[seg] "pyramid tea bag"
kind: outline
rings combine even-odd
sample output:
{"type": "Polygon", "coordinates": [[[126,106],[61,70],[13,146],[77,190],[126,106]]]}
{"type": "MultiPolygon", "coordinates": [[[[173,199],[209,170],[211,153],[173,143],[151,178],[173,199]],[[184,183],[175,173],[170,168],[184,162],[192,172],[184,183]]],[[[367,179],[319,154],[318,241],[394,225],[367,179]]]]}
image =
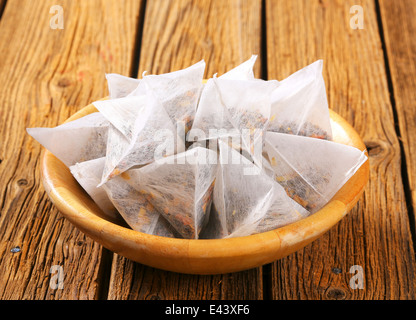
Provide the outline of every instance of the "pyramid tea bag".
{"type": "Polygon", "coordinates": [[[92,103],[102,115],[118,130],[130,141],[134,139],[138,134],[140,121],[139,117],[143,117],[143,115],[149,108],[145,109],[147,104],[152,104],[148,95],[144,94],[139,96],[118,98],[119,99],[103,100],[96,101],[92,103]]]}
{"type": "Polygon", "coordinates": [[[126,172],[129,176],[127,182],[142,194],[146,195],[147,198],[152,204],[169,222],[183,238],[190,239],[197,239],[201,230],[208,220],[212,197],[212,190],[214,186],[215,178],[215,170],[217,163],[217,153],[206,148],[196,147],[185,152],[158,160],[140,168],[132,169],[126,172]]]}
{"type": "MultiPolygon", "coordinates": [[[[140,80],[113,73],[106,74],[107,83],[109,92],[109,99],[103,99],[93,102],[93,104],[102,115],[125,135],[129,139],[133,139],[134,124],[136,119],[140,112],[140,110],[146,102],[145,97],[135,98],[137,99],[127,98],[126,97],[138,88],[141,82],[140,80]]],[[[145,96],[145,92],[140,95],[145,96]]],[[[143,84],[139,87],[142,88],[143,84]]]]}
{"type": "MultiPolygon", "coordinates": [[[[157,75],[145,75],[141,81],[146,85],[146,90],[151,90],[155,96],[160,102],[172,121],[175,125],[179,122],[183,123],[186,133],[189,129],[195,116],[198,101],[203,84],[202,82],[205,70],[205,60],[201,61],[187,68],[173,72],[157,75]]],[[[137,89],[130,94],[132,96],[142,95],[142,91],[140,85],[137,89]]]]}
{"type": "Polygon", "coordinates": [[[68,167],[76,163],[102,157],[106,154],[107,135],[109,123],[100,113],[96,112],[70,122],[58,126],[53,128],[28,128],[27,132],[68,167]]]}
{"type": "Polygon", "coordinates": [[[178,134],[177,127],[174,126],[166,112],[159,102],[155,99],[149,98],[153,95],[149,91],[147,94],[148,99],[136,121],[136,125],[137,132],[132,140],[127,139],[117,128],[110,124],[108,132],[106,159],[101,183],[104,183],[110,179],[135,166],[145,165],[158,159],[175,153],[184,151],[185,147],[184,141],[178,134]]]}
{"type": "Polygon", "coordinates": [[[97,205],[108,217],[112,218],[116,218],[118,214],[117,210],[107,195],[106,191],[102,188],[97,186],[100,182],[104,165],[105,157],[99,158],[77,163],[69,167],[71,173],[77,181],[81,186],[93,200],[97,205]]]}
{"type": "Polygon", "coordinates": [[[233,80],[214,78],[208,80],[201,95],[197,113],[193,126],[187,136],[189,141],[191,136],[195,141],[216,139],[227,137],[233,137],[233,143],[236,148],[242,149],[255,159],[259,159],[261,154],[261,149],[264,130],[266,129],[270,113],[270,99],[271,93],[278,85],[277,81],[251,80],[233,80]]]}
{"type": "Polygon", "coordinates": [[[213,207],[210,219],[210,234],[205,233],[204,237],[219,238],[239,236],[244,236],[273,229],[294,221],[308,214],[305,209],[300,206],[287,196],[283,188],[262,171],[256,175],[249,175],[245,174],[246,169],[255,166],[255,165],[233,148],[231,148],[223,139],[219,139],[219,146],[220,152],[215,184],[213,194],[213,207]],[[273,216],[279,216],[280,221],[273,221],[273,216]]]}
{"type": "Polygon", "coordinates": [[[127,173],[110,180],[102,186],[109,198],[123,218],[132,229],[137,231],[149,234],[173,238],[180,237],[174,229],[146,198],[146,197],[128,184],[124,179],[128,179],[128,173],[127,173]]]}
{"type": "Polygon", "coordinates": [[[193,119],[195,113],[197,102],[202,84],[202,80],[206,62],[202,61],[188,68],[170,73],[159,75],[152,75],[144,76],[143,79],[134,79],[112,74],[107,76],[108,83],[111,99],[96,101],[93,104],[111,123],[115,127],[130,141],[135,138],[137,133],[140,129],[141,120],[137,118],[142,117],[143,111],[147,104],[153,104],[156,102],[149,100],[158,100],[167,113],[174,125],[178,122],[186,129],[190,124],[193,119]],[[126,88],[118,87],[124,83],[126,84],[126,88]],[[130,89],[134,86],[134,90],[130,89]]]}
{"type": "Polygon", "coordinates": [[[273,93],[271,99],[272,100],[270,118],[267,130],[269,131],[293,134],[311,137],[332,140],[332,134],[327,98],[324,80],[322,74],[323,61],[319,60],[313,63],[289,76],[289,77],[279,82],[279,86],[273,93]]]}
{"type": "Polygon", "coordinates": [[[132,92],[139,86],[140,80],[133,78],[114,73],[106,74],[106,77],[109,91],[109,95],[110,99],[114,99],[121,98],[125,97],[132,92]]]}
{"type": "Polygon", "coordinates": [[[100,158],[78,163],[70,167],[71,172],[78,182],[105,214],[111,218],[121,216],[133,230],[151,234],[171,237],[175,237],[175,233],[171,226],[161,216],[145,198],[145,197],[132,188],[122,177],[116,177],[101,187],[97,187],[101,179],[105,161],[104,157],[100,158]]]}
{"type": "Polygon", "coordinates": [[[241,131],[245,129],[252,132],[256,129],[263,130],[265,127],[270,114],[270,94],[277,87],[278,83],[276,80],[270,81],[266,81],[258,79],[254,79],[253,66],[257,57],[253,55],[250,60],[247,61],[219,77],[215,77],[208,80],[202,91],[197,111],[190,135],[195,141],[213,139],[232,136],[241,135],[241,131]]]}
{"type": "Polygon", "coordinates": [[[265,140],[264,152],[270,163],[274,179],[284,187],[288,195],[312,213],[318,210],[329,201],[344,184],[360,167],[367,159],[366,155],[360,150],[356,148],[331,141],[287,134],[267,132],[265,140]]]}

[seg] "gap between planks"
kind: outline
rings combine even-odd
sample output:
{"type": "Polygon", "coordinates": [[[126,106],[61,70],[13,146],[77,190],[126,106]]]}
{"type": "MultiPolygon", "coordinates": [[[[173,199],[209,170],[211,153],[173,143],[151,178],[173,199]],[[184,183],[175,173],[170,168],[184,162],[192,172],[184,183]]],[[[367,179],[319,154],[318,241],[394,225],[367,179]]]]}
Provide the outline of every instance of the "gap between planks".
{"type": "Polygon", "coordinates": [[[388,87],[391,106],[394,119],[394,126],[400,147],[401,167],[402,180],[406,205],[409,219],[409,223],[413,245],[414,250],[416,253],[416,237],[415,214],[412,201],[411,188],[409,177],[407,169],[408,167],[402,139],[398,116],[398,111],[396,105],[396,100],[388,55],[381,13],[379,0],[374,0],[377,19],[384,60],[388,87]]]}

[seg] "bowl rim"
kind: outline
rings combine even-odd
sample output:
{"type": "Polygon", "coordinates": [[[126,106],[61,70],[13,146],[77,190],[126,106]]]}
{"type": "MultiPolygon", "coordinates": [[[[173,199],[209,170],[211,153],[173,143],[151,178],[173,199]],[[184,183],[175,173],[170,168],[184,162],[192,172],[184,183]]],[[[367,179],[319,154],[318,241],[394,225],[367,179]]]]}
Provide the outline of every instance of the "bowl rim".
{"type": "MultiPolygon", "coordinates": [[[[43,185],[51,200],[62,214],[77,228],[108,249],[132,260],[158,268],[178,272],[200,274],[213,274],[239,271],[266,264],[279,259],[302,248],[322,235],[342,219],[355,205],[361,196],[369,178],[369,159],[365,145],[356,131],[339,115],[330,109],[331,122],[342,123],[343,128],[348,134],[347,143],[365,152],[367,159],[357,171],[325,206],[312,215],[277,229],[247,236],[221,239],[193,239],[171,238],[147,234],[132,229],[105,218],[97,214],[98,207],[92,209],[87,204],[76,201],[68,201],[71,197],[71,190],[59,181],[59,174],[52,164],[60,161],[50,152],[44,148],[41,163],[41,172],[43,185]],[[235,259],[242,263],[230,267],[225,260],[235,259]],[[183,259],[179,266],[169,263],[169,259],[183,259]],[[215,268],[205,265],[209,261],[216,261],[219,265],[215,268]],[[243,262],[245,258],[250,258],[250,263],[243,262]],[[160,257],[152,259],[153,252],[160,257]],[[221,267],[221,261],[226,264],[221,267]]],[[[64,123],[77,119],[90,113],[98,111],[93,104],[89,104],[68,118],[64,123]]]]}

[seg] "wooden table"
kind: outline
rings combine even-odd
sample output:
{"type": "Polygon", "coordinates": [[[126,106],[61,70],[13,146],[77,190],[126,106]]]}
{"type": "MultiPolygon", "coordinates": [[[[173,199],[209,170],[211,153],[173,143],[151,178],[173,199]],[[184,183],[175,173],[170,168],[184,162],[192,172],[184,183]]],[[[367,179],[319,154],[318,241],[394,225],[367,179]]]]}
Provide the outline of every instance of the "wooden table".
{"type": "Polygon", "coordinates": [[[64,300],[69,299],[243,299],[251,300],[264,299],[292,300],[299,299],[416,299],[415,271],[416,141],[416,40],[416,2],[412,0],[194,0],[41,0],[0,0],[0,124],[0,299],[64,300]],[[41,184],[39,163],[42,147],[24,131],[28,127],[54,127],[89,103],[107,95],[105,73],[113,72],[135,77],[146,71],[157,74],[184,68],[202,59],[208,63],[205,77],[223,73],[249,58],[253,54],[259,55],[255,70],[256,77],[280,80],[317,59],[324,59],[324,75],[330,107],[344,117],[360,133],[369,151],[371,171],[369,184],[357,205],[343,220],[321,238],[296,253],[268,265],[238,273],[210,276],[185,275],[162,271],[135,263],[104,248],[73,227],[50,202],[41,184]],[[63,275],[61,286],[55,281],[58,274],[63,275]],[[63,18],[63,30],[59,24],[60,11],[63,18]],[[362,271],[361,286],[356,277],[362,271]]]}

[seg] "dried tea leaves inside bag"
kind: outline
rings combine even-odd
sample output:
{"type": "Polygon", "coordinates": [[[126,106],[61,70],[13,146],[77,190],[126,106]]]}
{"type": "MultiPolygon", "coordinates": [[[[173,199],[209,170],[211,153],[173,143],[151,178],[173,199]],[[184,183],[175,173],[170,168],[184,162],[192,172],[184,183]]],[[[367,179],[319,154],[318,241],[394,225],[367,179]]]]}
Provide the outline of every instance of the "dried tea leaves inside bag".
{"type": "Polygon", "coordinates": [[[109,123],[100,113],[96,112],[70,122],[58,126],[53,128],[28,128],[27,132],[60,160],[68,167],[77,163],[105,156],[106,152],[107,136],[109,123]]]}
{"type": "Polygon", "coordinates": [[[132,140],[127,139],[118,129],[111,125],[109,125],[105,168],[103,172],[102,183],[104,183],[110,179],[133,167],[147,164],[156,160],[175,153],[184,151],[185,147],[184,141],[178,134],[178,128],[174,126],[166,112],[157,100],[153,98],[152,92],[147,92],[147,101],[136,120],[136,124],[137,132],[132,140]]]}
{"type": "Polygon", "coordinates": [[[367,159],[364,152],[356,148],[347,145],[325,140],[287,134],[267,132],[265,142],[264,153],[270,162],[270,166],[273,171],[274,179],[284,187],[289,196],[311,212],[315,212],[328,202],[345,183],[360,167],[367,159]]]}
{"type": "Polygon", "coordinates": [[[109,198],[123,218],[132,229],[141,232],[149,234],[167,237],[180,237],[174,229],[146,198],[146,197],[127,183],[126,180],[131,179],[127,171],[121,175],[114,178],[105,183],[102,187],[106,192],[109,198]]]}
{"type": "Polygon", "coordinates": [[[71,172],[78,182],[100,208],[111,218],[121,216],[133,230],[151,234],[171,237],[175,237],[175,234],[171,227],[145,198],[145,197],[132,188],[124,179],[129,176],[117,177],[108,182],[101,187],[97,187],[101,179],[105,161],[104,157],[100,158],[78,163],[70,167],[71,172]]]}
{"type": "Polygon", "coordinates": [[[198,141],[215,139],[226,137],[241,137],[240,147],[246,150],[248,153],[253,154],[255,146],[253,142],[259,142],[261,147],[263,133],[266,127],[270,113],[270,99],[271,93],[278,85],[278,81],[250,80],[233,80],[214,78],[208,80],[201,95],[197,113],[192,129],[188,134],[188,141],[190,137],[198,141]]]}
{"type": "MultiPolygon", "coordinates": [[[[187,68],[173,72],[157,75],[145,75],[141,81],[146,85],[146,90],[152,91],[154,95],[160,102],[172,121],[176,125],[179,121],[185,128],[186,133],[192,124],[195,114],[200,93],[203,86],[203,78],[206,66],[205,61],[201,61],[187,68]]],[[[130,95],[134,96],[142,94],[140,86],[130,95]]]]}
{"type": "Polygon", "coordinates": [[[210,233],[206,232],[205,237],[219,238],[240,236],[244,236],[273,229],[301,218],[307,214],[306,210],[301,207],[288,197],[283,188],[279,185],[259,168],[256,175],[246,173],[252,172],[255,165],[221,139],[219,141],[220,153],[213,198],[213,207],[210,219],[210,233]],[[272,220],[273,216],[279,216],[279,221],[272,220]]]}
{"type": "Polygon", "coordinates": [[[289,76],[289,77],[279,82],[279,86],[272,94],[272,102],[270,118],[267,130],[269,131],[293,134],[311,137],[332,140],[332,134],[325,84],[322,73],[323,61],[319,60],[313,63],[289,76]]]}
{"type": "Polygon", "coordinates": [[[271,93],[278,85],[278,80],[266,81],[258,79],[254,79],[253,70],[253,66],[257,57],[253,55],[251,59],[231,70],[218,78],[215,77],[208,80],[202,91],[190,136],[194,137],[194,141],[205,140],[240,135],[243,129],[253,132],[256,129],[264,129],[270,114],[270,97],[271,93]]]}
{"type": "Polygon", "coordinates": [[[215,177],[215,169],[217,165],[217,153],[208,149],[199,147],[195,147],[185,152],[161,159],[137,169],[130,169],[128,173],[131,178],[126,181],[141,193],[146,195],[148,199],[160,213],[164,216],[183,238],[190,239],[197,239],[201,230],[209,218],[209,214],[211,203],[215,177]]]}

